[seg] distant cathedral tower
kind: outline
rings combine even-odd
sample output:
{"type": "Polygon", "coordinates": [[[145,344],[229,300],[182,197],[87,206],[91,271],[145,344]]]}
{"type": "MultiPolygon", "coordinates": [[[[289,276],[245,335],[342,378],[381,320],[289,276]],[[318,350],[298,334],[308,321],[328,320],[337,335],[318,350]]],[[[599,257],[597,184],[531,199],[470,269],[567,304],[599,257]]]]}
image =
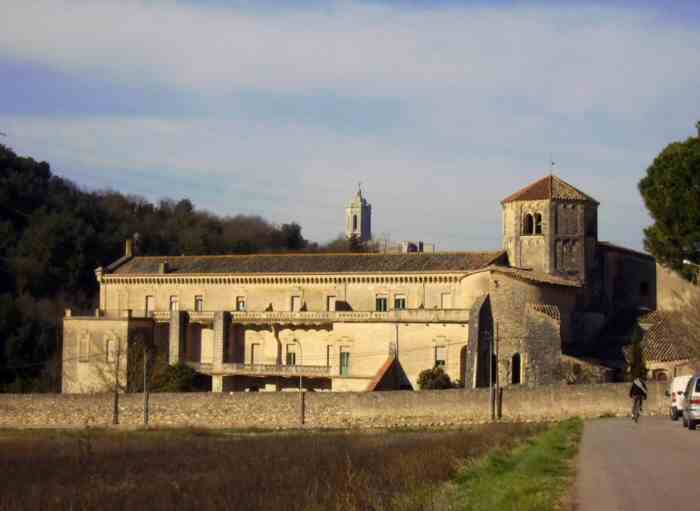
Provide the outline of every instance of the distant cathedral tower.
{"type": "Polygon", "coordinates": [[[347,239],[354,235],[362,242],[368,241],[372,239],[371,228],[371,206],[362,195],[362,191],[359,185],[358,190],[353,199],[346,207],[346,226],[345,230],[347,239]]]}
{"type": "Polygon", "coordinates": [[[597,214],[598,202],[574,187],[555,176],[550,175],[515,193],[502,201],[503,215],[503,248],[507,251],[510,264],[516,267],[529,268],[550,274],[587,281],[591,278],[595,263],[595,253],[597,242],[597,214]]]}

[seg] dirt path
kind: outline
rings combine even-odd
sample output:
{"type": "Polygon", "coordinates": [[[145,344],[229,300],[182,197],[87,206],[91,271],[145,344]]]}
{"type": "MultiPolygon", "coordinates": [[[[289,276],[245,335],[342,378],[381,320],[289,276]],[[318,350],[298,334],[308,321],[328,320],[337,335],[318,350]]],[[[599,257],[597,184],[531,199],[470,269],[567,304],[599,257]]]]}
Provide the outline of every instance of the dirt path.
{"type": "Polygon", "coordinates": [[[577,511],[641,511],[665,509],[700,509],[700,430],[688,431],[678,422],[672,422],[669,418],[643,416],[637,425],[630,419],[605,419],[590,421],[585,424],[580,454],[575,499],[577,511]]]}

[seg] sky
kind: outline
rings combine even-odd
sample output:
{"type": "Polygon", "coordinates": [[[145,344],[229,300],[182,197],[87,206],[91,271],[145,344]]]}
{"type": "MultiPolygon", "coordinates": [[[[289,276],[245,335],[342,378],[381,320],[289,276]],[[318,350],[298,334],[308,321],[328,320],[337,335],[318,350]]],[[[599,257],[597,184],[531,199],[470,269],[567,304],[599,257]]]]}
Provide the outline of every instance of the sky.
{"type": "Polygon", "coordinates": [[[305,238],[324,243],[344,230],[344,209],[360,183],[373,209],[374,236],[435,242],[439,250],[491,250],[501,247],[501,199],[551,172],[599,200],[599,238],[635,249],[643,248],[643,228],[651,223],[636,186],[665,144],[693,136],[700,113],[700,2],[548,2],[370,1],[118,1],[4,0],[0,28],[0,130],[8,135],[0,140],[20,154],[51,162],[52,170],[88,189],[113,189],[151,199],[188,197],[196,206],[222,215],[257,214],[277,223],[300,222],[305,238]]]}

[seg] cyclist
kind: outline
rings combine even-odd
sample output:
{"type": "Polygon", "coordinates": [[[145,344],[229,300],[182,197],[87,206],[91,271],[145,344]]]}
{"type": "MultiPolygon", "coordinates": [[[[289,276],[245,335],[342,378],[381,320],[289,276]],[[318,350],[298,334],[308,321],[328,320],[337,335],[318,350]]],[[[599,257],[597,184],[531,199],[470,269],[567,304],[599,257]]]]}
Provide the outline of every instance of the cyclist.
{"type": "Polygon", "coordinates": [[[646,385],[643,380],[639,378],[635,378],[632,383],[630,390],[629,395],[633,400],[632,413],[633,418],[637,419],[639,412],[643,411],[642,410],[642,406],[643,400],[647,399],[647,389],[646,385]]]}

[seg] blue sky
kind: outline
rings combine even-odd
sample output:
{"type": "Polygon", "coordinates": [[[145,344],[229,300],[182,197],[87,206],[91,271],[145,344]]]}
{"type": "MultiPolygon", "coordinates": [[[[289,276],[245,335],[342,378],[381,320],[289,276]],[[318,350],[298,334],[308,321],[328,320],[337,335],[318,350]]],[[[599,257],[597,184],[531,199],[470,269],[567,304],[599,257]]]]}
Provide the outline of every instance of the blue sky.
{"type": "Polygon", "coordinates": [[[501,245],[500,199],[549,172],[549,156],[556,162],[555,173],[600,200],[600,238],[641,249],[643,228],[650,222],[635,186],[656,154],[669,142],[691,136],[700,113],[700,8],[693,2],[459,2],[455,1],[339,2],[181,2],[5,0],[0,25],[0,128],[10,136],[1,140],[20,153],[51,162],[54,171],[90,188],[112,188],[153,199],[189,197],[197,206],[222,214],[259,214],[276,222],[299,221],[307,238],[325,242],[343,230],[343,207],[361,180],[374,211],[374,233],[396,239],[425,239],[445,250],[494,249],[501,245]]]}

